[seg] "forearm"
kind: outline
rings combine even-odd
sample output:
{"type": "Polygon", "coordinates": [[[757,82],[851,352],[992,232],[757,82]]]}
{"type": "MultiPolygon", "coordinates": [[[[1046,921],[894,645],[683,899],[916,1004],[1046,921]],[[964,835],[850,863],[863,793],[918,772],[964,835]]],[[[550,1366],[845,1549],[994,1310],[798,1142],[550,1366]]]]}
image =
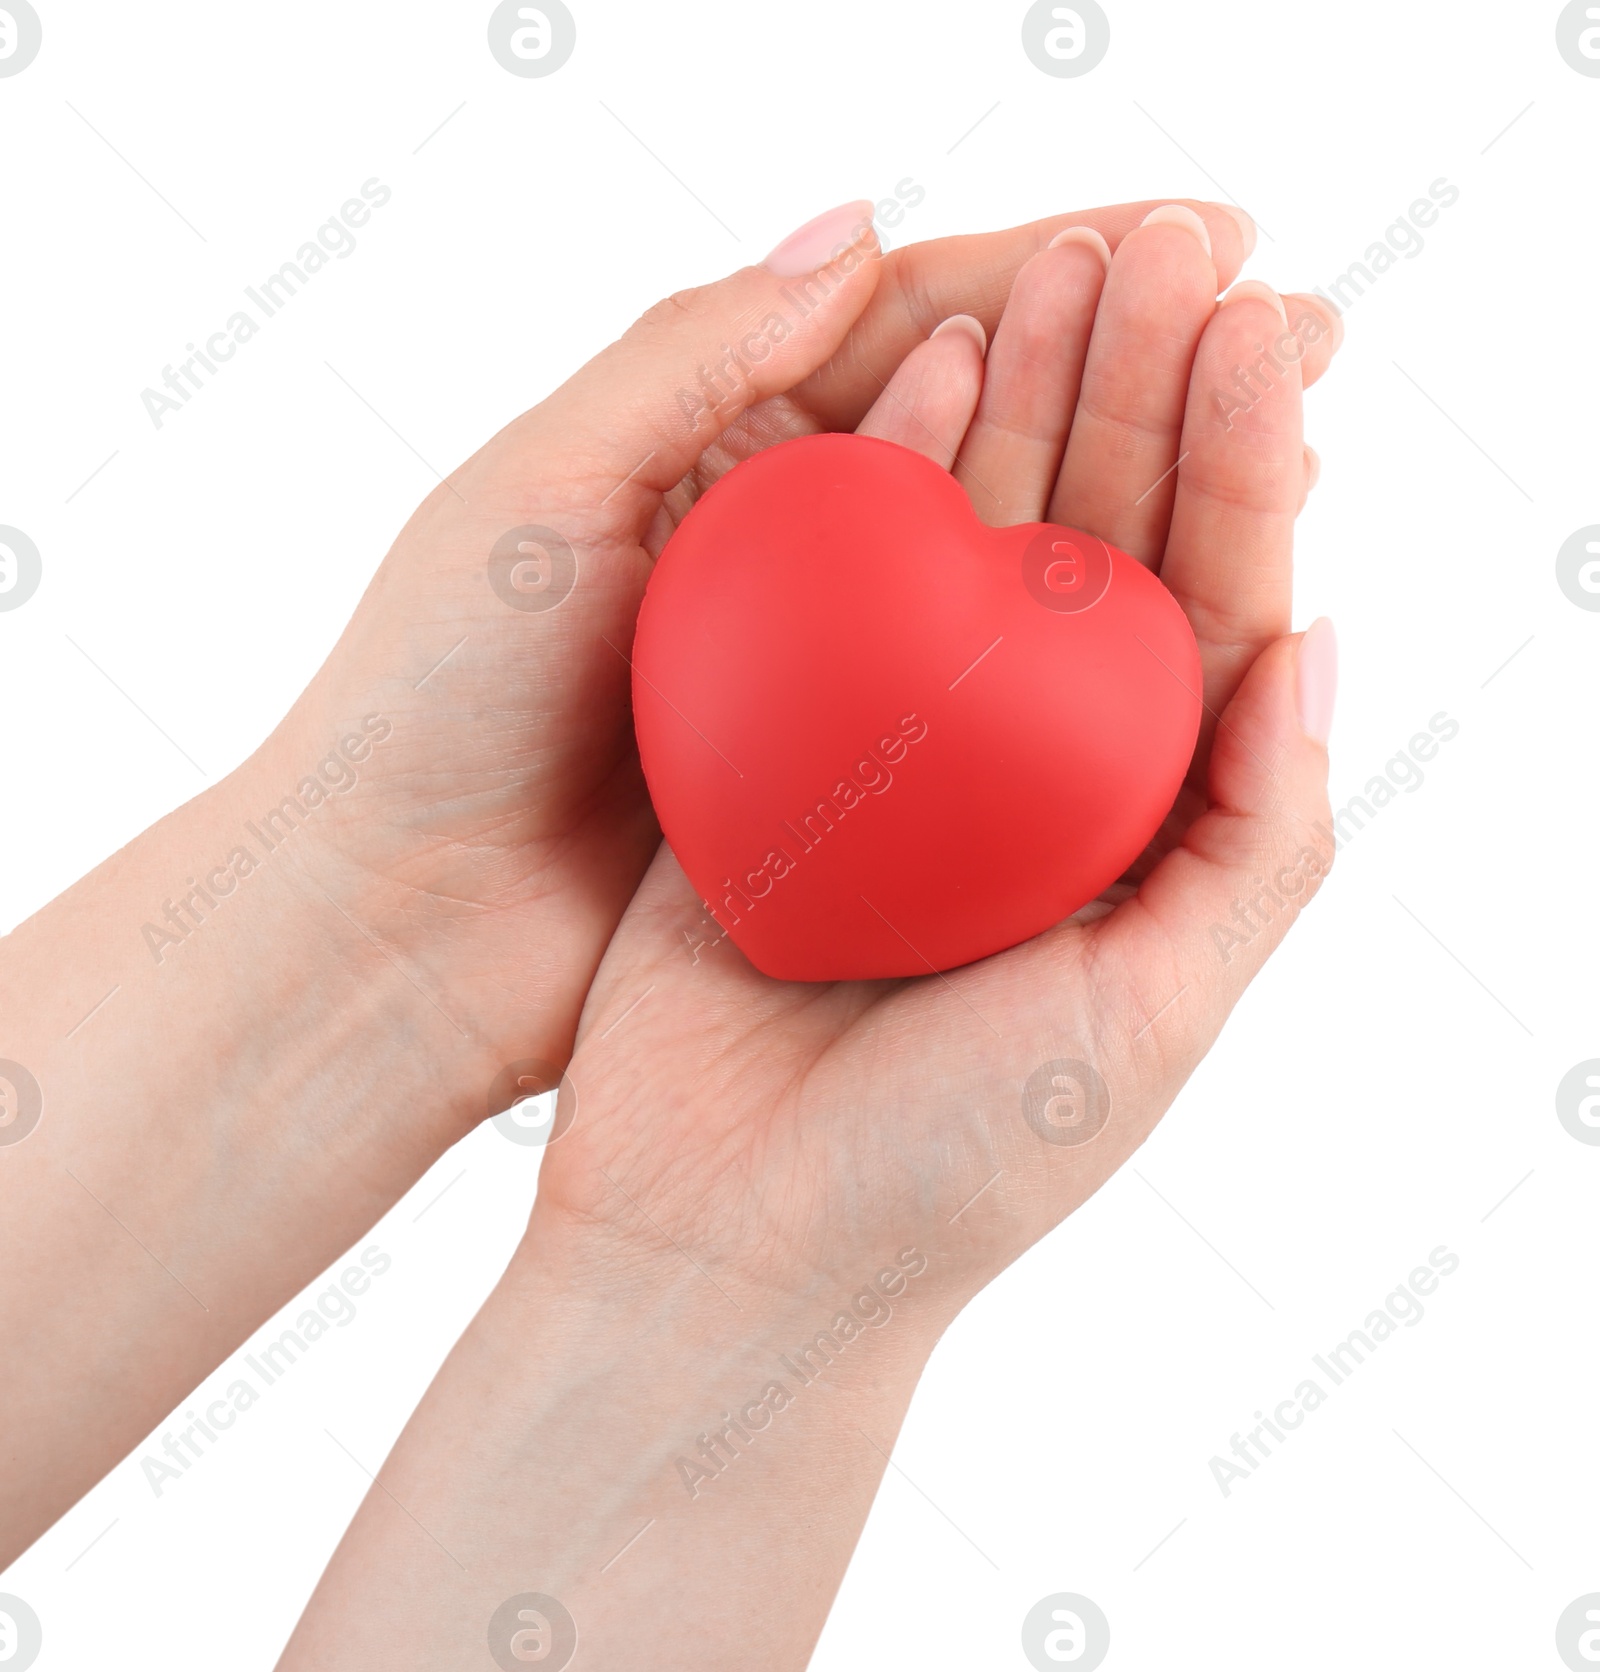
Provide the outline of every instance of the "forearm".
{"type": "MultiPolygon", "coordinates": [[[[805,1296],[736,1306],[670,1245],[635,1262],[591,1259],[588,1233],[551,1229],[536,1210],[534,1231],[425,1397],[336,1554],[281,1664],[284,1672],[480,1668],[495,1646],[507,1667],[510,1631],[543,1629],[502,1606],[529,1593],[554,1598],[574,1621],[584,1667],[780,1671],[806,1665],[862,1526],[937,1327],[919,1252],[888,1246],[872,1271],[816,1277],[805,1296]]],[[[561,1666],[561,1616],[547,1613],[555,1632],[544,1666],[561,1666]]]]}
{"type": "Polygon", "coordinates": [[[0,1337],[15,1346],[7,1365],[0,1566],[24,1548],[272,1312],[366,1229],[483,1109],[482,1096],[497,1067],[477,1042],[470,1016],[446,1017],[408,975],[406,954],[368,937],[361,882],[320,839],[313,810],[298,829],[266,820],[314,763],[288,733],[225,781],[162,821],[0,942],[0,1053],[18,1093],[0,1138],[0,1337]],[[30,1076],[43,1106],[33,1130],[30,1076]]]}

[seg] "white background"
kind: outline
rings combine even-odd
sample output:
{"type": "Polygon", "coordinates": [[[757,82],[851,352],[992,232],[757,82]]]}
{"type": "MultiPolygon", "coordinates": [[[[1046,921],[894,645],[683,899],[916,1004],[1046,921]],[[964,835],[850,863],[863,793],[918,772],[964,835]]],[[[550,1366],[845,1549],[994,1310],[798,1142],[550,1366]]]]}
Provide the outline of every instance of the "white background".
{"type": "MultiPolygon", "coordinates": [[[[657,296],[753,260],[812,213],[912,177],[927,193],[890,242],[1000,226],[1077,206],[1170,194],[1238,196],[1265,229],[1249,272],[1291,289],[1329,284],[1442,176],[1461,198],[1349,311],[1347,347],[1307,413],[1325,473],[1302,522],[1296,623],[1331,613],[1344,651],[1332,774],[1342,804],[1442,710],[1461,733],[1362,834],[1150,1144],[1113,1184],[976,1303],[939,1348],[817,1655],[817,1668],[1022,1668],[1021,1618],[1046,1592],[1085,1592],[1112,1621],[1111,1669],[1557,1668],[1555,1618],[1600,1581],[1594,1270],[1600,1157],[1556,1121],[1556,1082],[1599,1049],[1594,681],[1600,622],[1556,587],[1556,548],[1597,521],[1594,164],[1600,87],[1561,60],[1549,3],[1339,7],[1110,0],[1110,54],[1082,79],[1048,78],[1021,51],[1022,3],[605,4],[576,0],[577,52],[549,79],[515,79],[486,50],[488,4],[40,5],[45,50],[0,91],[0,517],[38,542],[45,578],[32,601],[0,619],[5,784],[0,922],[13,924],[255,747],[319,663],[399,524],[435,478],[612,337],[657,296]],[[374,175],[393,201],[184,411],[155,431],[138,397],[374,175]],[[1224,1499],[1207,1465],[1442,1243],[1461,1269],[1266,1465],[1224,1499]]],[[[374,1469],[447,1348],[494,1280],[526,1215],[537,1159],[486,1128],[449,1154],[370,1237],[394,1264],[337,1329],[159,1501],[129,1460],[0,1579],[45,1619],[44,1670],[269,1665],[368,1482],[328,1433],[374,1469]]]]}

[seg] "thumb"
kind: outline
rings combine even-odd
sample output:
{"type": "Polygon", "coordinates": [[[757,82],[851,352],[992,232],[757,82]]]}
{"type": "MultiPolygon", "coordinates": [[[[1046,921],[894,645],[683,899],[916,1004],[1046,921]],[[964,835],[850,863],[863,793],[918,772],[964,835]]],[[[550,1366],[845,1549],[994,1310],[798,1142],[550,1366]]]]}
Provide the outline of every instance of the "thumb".
{"type": "Polygon", "coordinates": [[[625,333],[530,414],[542,438],[607,493],[632,494],[642,508],[681,479],[708,446],[750,406],[797,385],[831,357],[872,296],[881,270],[871,202],[862,200],[828,211],[791,234],[762,262],[710,284],[679,292],[652,307],[625,333]]]}
{"type": "Polygon", "coordinates": [[[1303,634],[1280,638],[1258,657],[1218,724],[1210,762],[1209,809],[1190,828],[1182,844],[1157,867],[1138,892],[1142,911],[1105,919],[1105,929],[1138,938],[1153,937],[1169,957],[1176,951],[1176,979],[1210,1001],[1174,1007],[1174,1029],[1155,1047],[1191,1063],[1207,1050],[1235,1002],[1315,893],[1332,865],[1336,843],[1330,820],[1327,747],[1337,679],[1337,645],[1332,623],[1324,617],[1303,634]],[[1187,1027],[1194,1037],[1176,1038],[1187,1027]]]}

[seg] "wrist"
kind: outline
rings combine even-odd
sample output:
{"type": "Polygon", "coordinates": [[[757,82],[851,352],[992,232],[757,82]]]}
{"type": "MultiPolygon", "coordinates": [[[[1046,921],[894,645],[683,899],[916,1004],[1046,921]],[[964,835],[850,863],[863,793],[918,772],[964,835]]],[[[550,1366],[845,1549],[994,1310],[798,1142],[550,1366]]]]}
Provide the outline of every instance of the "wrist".
{"type": "Polygon", "coordinates": [[[679,1392],[687,1399],[680,1416],[705,1408],[705,1419],[767,1403],[768,1411],[749,1412],[756,1432],[812,1394],[866,1413],[879,1406],[898,1413],[909,1397],[948,1320],[928,1257],[916,1245],[890,1237],[881,1254],[835,1271],[807,1270],[781,1286],[724,1268],[703,1250],[676,1244],[637,1208],[638,1235],[574,1216],[548,1202],[542,1190],[527,1232],[506,1274],[506,1290],[515,1305],[558,1327],[575,1344],[628,1341],[652,1366],[664,1413],[679,1392]]]}
{"type": "Polygon", "coordinates": [[[357,1666],[342,1621],[352,1595],[381,1626],[383,1641],[362,1646],[396,1668],[422,1668],[457,1659],[519,1595],[549,1598],[574,1622],[586,1665],[632,1665],[644,1635],[662,1672],[730,1672],[750,1666],[793,1672],[806,1665],[892,1449],[926,1352],[913,1278],[887,1318],[820,1352],[817,1341],[850,1305],[850,1285],[820,1282],[815,1296],[749,1295],[736,1307],[678,1254],[679,1270],[537,1210],[524,1244],[422,1403],[342,1546],[284,1658],[284,1668],[357,1666]],[[415,1521],[455,1559],[448,1565],[415,1532],[415,1521]]]}
{"type": "Polygon", "coordinates": [[[0,941],[0,1054],[23,1063],[45,1088],[44,1143],[91,1143],[133,1177],[172,1170],[188,1146],[225,1141],[260,1193],[336,1191],[338,1166],[362,1154],[363,1198],[350,1209],[376,1217],[434,1158],[485,1115],[487,1091],[501,1062],[461,1009],[435,993],[374,921],[376,900],[362,872],[323,839],[304,784],[277,736],[235,771],[152,826],[0,941]],[[119,1085],[120,1120],[101,1130],[85,1122],[110,1078],[119,1085]],[[373,1154],[374,1131],[382,1126],[382,1155],[373,1154]]]}
{"type": "Polygon", "coordinates": [[[0,1529],[0,1561],[10,1558],[64,1509],[270,1313],[363,1233],[483,1107],[459,1089],[490,1073],[380,950],[355,929],[336,897],[342,883],[300,831],[267,841],[261,815],[279,799],[254,760],[145,832],[0,941],[0,1056],[29,1124],[0,1131],[0,1256],[24,1260],[37,1278],[2,1297],[0,1335],[31,1343],[16,1372],[17,1460],[0,1529]],[[95,1374],[61,1382],[60,1365],[91,1363],[95,1374]],[[106,1385],[119,1389],[114,1410],[100,1396],[106,1385]]]}

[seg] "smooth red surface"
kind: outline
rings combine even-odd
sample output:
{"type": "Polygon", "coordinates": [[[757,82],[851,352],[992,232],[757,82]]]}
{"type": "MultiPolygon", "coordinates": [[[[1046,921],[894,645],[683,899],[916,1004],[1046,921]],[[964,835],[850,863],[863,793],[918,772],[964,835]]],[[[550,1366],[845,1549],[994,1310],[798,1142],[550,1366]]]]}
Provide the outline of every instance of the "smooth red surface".
{"type": "Polygon", "coordinates": [[[994,530],[980,523],[955,479],[928,459],[884,440],[824,434],[758,452],[708,490],[667,544],[648,586],[633,647],[635,724],[646,778],[666,840],[713,915],[760,971],[779,978],[815,980],[916,975],[954,967],[1023,941],[1069,915],[1121,875],[1154,835],[1178,792],[1196,744],[1202,683],[1194,634],[1168,590],[1136,560],[1094,538],[1038,523],[994,530]]]}

